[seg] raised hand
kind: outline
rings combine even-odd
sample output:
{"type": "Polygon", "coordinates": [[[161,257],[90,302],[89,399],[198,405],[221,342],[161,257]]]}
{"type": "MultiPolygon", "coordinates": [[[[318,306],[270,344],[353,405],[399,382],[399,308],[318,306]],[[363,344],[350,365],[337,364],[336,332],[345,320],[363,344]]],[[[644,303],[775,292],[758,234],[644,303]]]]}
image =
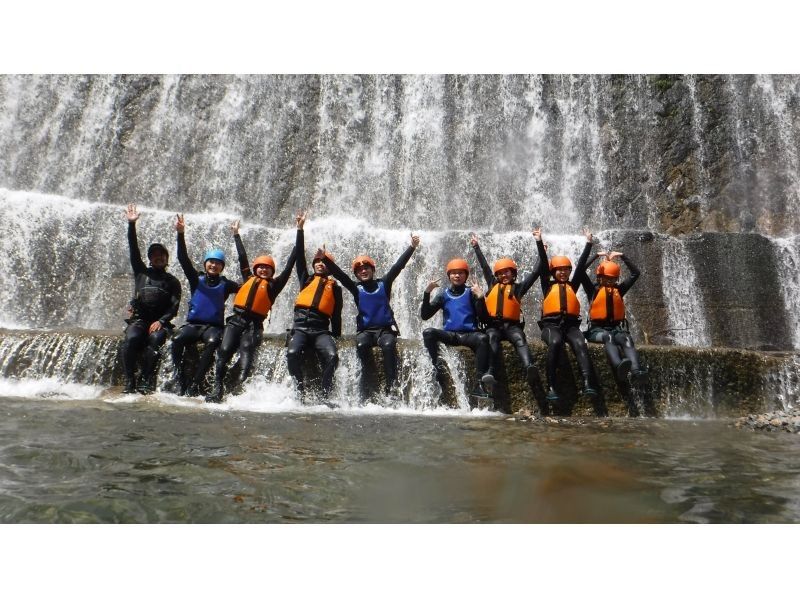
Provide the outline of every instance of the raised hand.
{"type": "Polygon", "coordinates": [[[621,257],[625,254],[622,252],[618,252],[614,251],[609,254],[608,259],[612,260],[616,258],[621,257]]]}
{"type": "Polygon", "coordinates": [[[306,221],[307,215],[307,210],[305,211],[301,210],[296,217],[296,224],[298,230],[303,230],[304,225],[306,221]]]}
{"type": "Polygon", "coordinates": [[[230,226],[230,229],[233,235],[235,235],[239,234],[240,222],[240,220],[236,219],[238,220],[233,221],[230,226]]]}
{"type": "Polygon", "coordinates": [[[470,279],[471,287],[471,291],[476,298],[481,298],[484,296],[484,292],[477,280],[474,277],[470,279]]]}
{"type": "Polygon", "coordinates": [[[136,222],[140,215],[138,211],[135,203],[129,203],[126,210],[126,215],[129,222],[136,222]]]}
{"type": "Polygon", "coordinates": [[[411,246],[415,248],[419,247],[420,241],[420,237],[411,233],[411,246]]]}
{"type": "Polygon", "coordinates": [[[185,233],[185,220],[183,214],[176,214],[175,230],[179,233],[185,233]]]}
{"type": "Polygon", "coordinates": [[[470,232],[470,244],[472,247],[476,247],[479,243],[478,237],[474,232],[470,232]]]}
{"type": "Polygon", "coordinates": [[[541,227],[537,227],[533,229],[532,233],[536,241],[538,242],[542,240],[541,231],[541,227]]]}
{"type": "Polygon", "coordinates": [[[586,238],[587,242],[590,243],[592,242],[593,238],[591,230],[587,227],[583,227],[582,232],[582,233],[586,238]]]}
{"type": "Polygon", "coordinates": [[[609,254],[605,251],[599,251],[598,250],[597,255],[603,257],[607,257],[608,255],[609,254]]]}
{"type": "Polygon", "coordinates": [[[439,287],[439,282],[441,281],[441,277],[430,281],[425,290],[425,292],[429,293],[433,291],[434,289],[439,287]]]}

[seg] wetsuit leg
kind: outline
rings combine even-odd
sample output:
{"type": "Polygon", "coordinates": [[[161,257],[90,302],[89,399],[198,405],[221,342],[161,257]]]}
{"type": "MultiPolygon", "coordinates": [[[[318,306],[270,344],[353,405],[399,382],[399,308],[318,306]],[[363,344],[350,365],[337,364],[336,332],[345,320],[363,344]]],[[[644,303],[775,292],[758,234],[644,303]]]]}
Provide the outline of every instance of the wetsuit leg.
{"type": "Polygon", "coordinates": [[[182,326],[173,338],[171,348],[171,354],[174,370],[173,386],[172,390],[182,395],[185,391],[186,379],[183,362],[185,350],[188,345],[195,343],[199,340],[202,334],[202,326],[188,323],[182,326]]]}
{"type": "Polygon", "coordinates": [[[512,325],[505,328],[505,336],[514,346],[524,370],[525,371],[526,381],[540,409],[546,407],[545,394],[539,373],[534,363],[533,357],[524,332],[520,326],[512,325]]]}
{"type": "Polygon", "coordinates": [[[229,362],[239,346],[241,337],[245,329],[232,315],[224,329],[222,341],[217,352],[216,361],[214,386],[212,391],[206,400],[210,402],[221,402],[223,395],[223,384],[229,362]]]}
{"type": "Polygon", "coordinates": [[[208,326],[202,333],[202,340],[204,344],[204,348],[199,358],[192,383],[195,386],[201,385],[210,367],[216,351],[222,342],[223,328],[219,326],[208,326]]]}
{"type": "Polygon", "coordinates": [[[338,353],[336,344],[331,334],[327,332],[317,333],[314,343],[317,355],[322,367],[322,389],[324,397],[329,397],[332,387],[335,371],[338,364],[338,353]]]}
{"type": "Polygon", "coordinates": [[[613,342],[618,346],[620,346],[625,355],[625,357],[631,361],[631,371],[635,373],[641,372],[641,367],[638,354],[633,341],[629,333],[622,331],[618,331],[614,336],[613,342]]]}
{"type": "Polygon", "coordinates": [[[486,329],[490,352],[490,366],[493,373],[499,372],[500,370],[501,341],[504,336],[502,330],[498,328],[491,327],[486,329]]]}
{"type": "Polygon", "coordinates": [[[437,366],[440,357],[439,354],[439,342],[446,342],[443,340],[449,333],[443,330],[434,328],[427,328],[423,330],[423,343],[429,355],[434,366],[437,366]]]}
{"type": "Polygon", "coordinates": [[[544,324],[541,335],[541,339],[548,345],[546,367],[546,372],[547,384],[552,392],[555,388],[556,374],[560,353],[564,344],[564,336],[559,326],[551,324],[544,324]]]}
{"type": "Polygon", "coordinates": [[[136,383],[135,374],[137,358],[143,349],[147,341],[147,324],[143,321],[139,320],[135,320],[127,326],[124,333],[125,337],[121,346],[121,357],[123,366],[125,381],[125,392],[134,392],[136,383]]]}
{"type": "Polygon", "coordinates": [[[146,345],[143,351],[143,360],[139,391],[143,393],[151,392],[154,388],[155,376],[159,363],[161,354],[160,350],[166,341],[169,331],[163,328],[148,335],[146,345]]]}
{"type": "Polygon", "coordinates": [[[468,347],[474,351],[476,356],[476,369],[479,381],[486,372],[491,373],[490,358],[490,350],[488,337],[484,332],[474,331],[476,332],[460,333],[456,334],[458,342],[448,344],[456,344],[468,347]]]}
{"type": "Polygon", "coordinates": [[[598,338],[602,341],[607,358],[612,371],[612,372],[616,372],[617,368],[621,362],[622,358],[620,354],[620,350],[614,342],[614,335],[606,330],[599,334],[598,333],[598,338]]]}
{"type": "Polygon", "coordinates": [[[584,385],[584,390],[590,391],[595,390],[591,383],[592,369],[586,341],[584,335],[577,326],[570,326],[566,332],[567,339],[574,353],[583,377],[584,385]]]}
{"type": "Polygon", "coordinates": [[[390,331],[384,329],[378,338],[378,344],[381,349],[383,357],[385,378],[385,392],[390,392],[397,385],[397,365],[398,359],[396,345],[396,335],[390,331]]]}
{"type": "Polygon", "coordinates": [[[261,343],[262,339],[262,328],[251,324],[242,335],[240,346],[240,364],[241,368],[238,381],[239,386],[247,380],[251,374],[257,350],[261,343]]]}
{"type": "Polygon", "coordinates": [[[287,345],[287,364],[289,372],[295,380],[299,391],[304,391],[304,384],[302,368],[302,358],[304,349],[310,337],[303,330],[293,329],[287,345]]]}

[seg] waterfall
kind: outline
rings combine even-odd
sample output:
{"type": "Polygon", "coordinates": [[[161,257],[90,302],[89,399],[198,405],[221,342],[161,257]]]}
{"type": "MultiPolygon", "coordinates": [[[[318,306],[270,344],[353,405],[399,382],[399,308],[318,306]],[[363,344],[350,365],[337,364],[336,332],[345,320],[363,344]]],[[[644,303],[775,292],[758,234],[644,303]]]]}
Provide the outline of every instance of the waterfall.
{"type": "Polygon", "coordinates": [[[702,347],[711,346],[710,338],[704,313],[701,292],[691,258],[681,240],[667,239],[663,246],[662,276],[663,292],[667,310],[669,332],[675,343],[684,346],[702,347]]]}
{"type": "Polygon", "coordinates": [[[800,236],[797,235],[793,237],[772,239],[775,248],[776,262],[779,270],[778,275],[784,300],[790,317],[788,322],[793,340],[793,345],[796,350],[800,350],[800,236]]]}

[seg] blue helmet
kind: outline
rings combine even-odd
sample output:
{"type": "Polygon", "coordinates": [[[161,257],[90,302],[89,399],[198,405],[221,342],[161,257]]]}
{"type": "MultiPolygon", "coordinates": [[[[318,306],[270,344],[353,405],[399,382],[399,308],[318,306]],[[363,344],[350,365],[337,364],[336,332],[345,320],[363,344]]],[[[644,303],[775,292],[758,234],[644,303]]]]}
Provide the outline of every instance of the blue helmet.
{"type": "Polygon", "coordinates": [[[206,252],[203,259],[204,263],[209,260],[213,259],[222,262],[224,267],[225,261],[225,256],[223,251],[218,249],[211,249],[206,252]]]}

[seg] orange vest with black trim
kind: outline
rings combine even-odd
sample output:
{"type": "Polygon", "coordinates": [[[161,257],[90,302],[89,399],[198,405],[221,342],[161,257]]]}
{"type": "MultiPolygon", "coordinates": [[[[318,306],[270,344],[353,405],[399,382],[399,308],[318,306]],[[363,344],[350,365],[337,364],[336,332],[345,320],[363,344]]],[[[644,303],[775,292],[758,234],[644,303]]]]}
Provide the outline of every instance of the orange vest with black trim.
{"type": "Polygon", "coordinates": [[[234,306],[259,315],[265,317],[270,311],[272,304],[268,291],[269,287],[269,281],[255,276],[252,276],[241,286],[234,299],[234,306]]]}
{"type": "Polygon", "coordinates": [[[590,320],[597,321],[619,322],[625,319],[625,308],[624,303],[619,291],[616,287],[601,286],[598,291],[594,299],[590,308],[590,320]]]}
{"type": "Polygon", "coordinates": [[[542,303],[542,313],[543,317],[561,315],[580,316],[580,303],[571,285],[567,283],[553,283],[542,303]]]}
{"type": "Polygon", "coordinates": [[[334,287],[336,283],[332,278],[314,275],[310,283],[300,291],[296,300],[295,307],[306,308],[312,308],[329,317],[333,316],[335,304],[334,287]]]}
{"type": "Polygon", "coordinates": [[[485,303],[488,314],[490,318],[500,318],[507,320],[519,322],[521,318],[521,305],[514,293],[514,285],[497,283],[491,289],[485,299],[485,303]]]}

